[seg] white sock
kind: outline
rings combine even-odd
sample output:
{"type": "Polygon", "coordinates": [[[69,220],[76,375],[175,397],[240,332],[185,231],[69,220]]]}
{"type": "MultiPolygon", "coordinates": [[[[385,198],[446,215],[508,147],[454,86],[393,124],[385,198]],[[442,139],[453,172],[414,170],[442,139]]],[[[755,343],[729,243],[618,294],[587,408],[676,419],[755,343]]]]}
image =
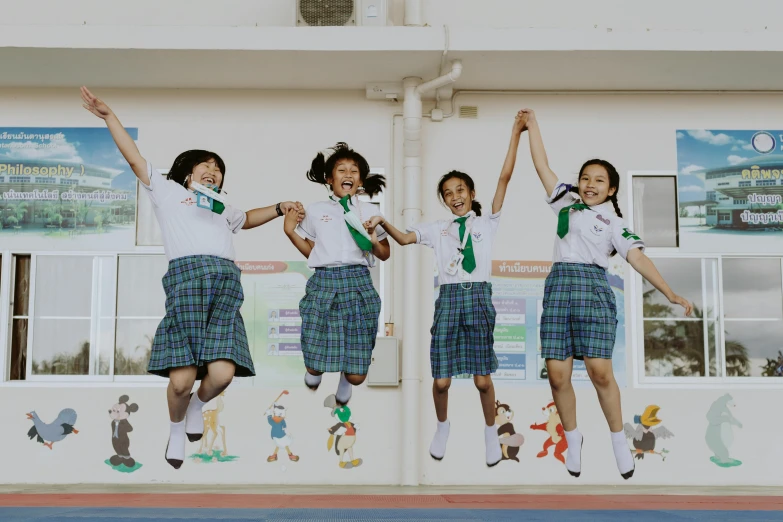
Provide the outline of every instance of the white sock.
{"type": "Polygon", "coordinates": [[[496,464],[502,459],[502,453],[499,441],[497,426],[493,425],[494,426],[485,426],[486,461],[487,465],[491,466],[496,464]]]}
{"type": "Polygon", "coordinates": [[[322,375],[314,375],[306,371],[305,376],[305,383],[309,386],[313,388],[317,388],[320,384],[322,379],[322,375]]]}
{"type": "Polygon", "coordinates": [[[634,469],[633,457],[629,448],[624,431],[618,432],[611,432],[611,439],[618,470],[622,475],[634,469]]]}
{"type": "Polygon", "coordinates": [[[437,428],[430,447],[430,453],[432,457],[438,460],[442,459],[445,455],[446,447],[450,429],[450,422],[447,420],[443,422],[438,421],[437,428]]]}
{"type": "Polygon", "coordinates": [[[168,459],[184,461],[185,457],[185,442],[186,438],[185,433],[185,420],[176,423],[171,421],[170,425],[170,435],[166,457],[168,459]]]}
{"type": "Polygon", "coordinates": [[[352,396],[352,390],[353,386],[346,378],[344,373],[341,373],[337,391],[335,396],[337,401],[342,404],[347,404],[350,400],[352,396]]]}
{"type": "Polygon", "coordinates": [[[203,406],[206,404],[199,399],[197,391],[192,394],[187,410],[185,422],[185,432],[192,434],[201,434],[204,430],[204,424],[202,412],[203,406]]]}
{"type": "Polygon", "coordinates": [[[575,473],[581,473],[581,455],[583,436],[576,427],[573,431],[565,431],[565,435],[567,442],[568,448],[565,465],[568,470],[575,473]]]}

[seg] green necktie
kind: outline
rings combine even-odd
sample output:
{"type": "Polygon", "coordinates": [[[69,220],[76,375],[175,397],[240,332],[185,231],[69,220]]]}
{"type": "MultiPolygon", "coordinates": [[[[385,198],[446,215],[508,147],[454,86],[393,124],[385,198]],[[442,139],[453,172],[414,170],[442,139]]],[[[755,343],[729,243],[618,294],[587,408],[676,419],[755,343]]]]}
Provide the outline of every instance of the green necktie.
{"type": "Polygon", "coordinates": [[[557,233],[560,238],[564,238],[567,234],[569,230],[569,222],[570,218],[569,214],[570,210],[585,210],[590,208],[589,206],[582,203],[577,203],[563,208],[559,211],[558,218],[558,222],[557,233]]]}
{"type": "MultiPolygon", "coordinates": [[[[372,251],[372,243],[368,236],[369,236],[365,230],[359,231],[351,225],[348,220],[349,215],[357,224],[359,221],[348,207],[348,202],[350,198],[349,194],[338,200],[345,210],[346,224],[353,238],[362,251],[372,251]]],[[[361,226],[360,222],[358,226],[361,226]]]]}
{"type": "MultiPolygon", "coordinates": [[[[468,273],[472,273],[476,266],[472,243],[472,239],[469,235],[462,253],[464,257],[462,263],[463,270],[468,273]]],[[[465,216],[458,218],[453,221],[459,224],[459,237],[461,243],[466,232],[466,221],[469,216],[465,216]]]]}

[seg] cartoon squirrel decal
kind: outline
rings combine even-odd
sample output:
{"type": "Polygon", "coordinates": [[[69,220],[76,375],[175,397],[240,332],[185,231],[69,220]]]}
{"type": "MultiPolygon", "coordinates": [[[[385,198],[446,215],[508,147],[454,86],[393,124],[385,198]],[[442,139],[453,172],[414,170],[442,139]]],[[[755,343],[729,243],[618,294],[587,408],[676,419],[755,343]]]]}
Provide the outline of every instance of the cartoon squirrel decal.
{"type": "Polygon", "coordinates": [[[536,430],[541,430],[548,433],[549,437],[544,443],[542,451],[537,454],[537,458],[542,458],[548,455],[548,448],[555,445],[554,457],[565,465],[565,458],[563,454],[568,447],[560,417],[554,402],[550,402],[546,407],[542,408],[542,413],[547,418],[546,422],[538,424],[531,425],[529,429],[536,430]]]}

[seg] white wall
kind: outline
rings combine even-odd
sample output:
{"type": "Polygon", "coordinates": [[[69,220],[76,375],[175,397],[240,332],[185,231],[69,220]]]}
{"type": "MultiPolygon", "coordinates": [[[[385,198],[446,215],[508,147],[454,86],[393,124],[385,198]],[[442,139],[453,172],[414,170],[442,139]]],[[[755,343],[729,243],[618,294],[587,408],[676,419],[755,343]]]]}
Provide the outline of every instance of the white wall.
{"type": "MultiPolygon", "coordinates": [[[[783,6],[773,0],[754,0],[744,3],[742,9],[723,8],[708,0],[693,0],[686,2],[663,0],[654,4],[613,0],[543,2],[507,0],[422,0],[425,23],[434,26],[504,27],[621,30],[644,31],[648,30],[709,31],[780,31],[783,6]]],[[[218,3],[207,0],[137,0],[118,9],[113,3],[99,0],[74,0],[67,2],[55,0],[41,0],[34,2],[5,2],[1,25],[84,25],[203,26],[290,26],[294,24],[293,7],[295,0],[222,0],[218,3]]],[[[403,26],[404,0],[388,0],[391,23],[403,26]]]]}
{"type": "MultiPolygon", "coordinates": [[[[228,391],[224,416],[230,452],[241,457],[236,463],[187,464],[177,473],[163,462],[167,424],[164,388],[115,384],[75,387],[21,385],[0,387],[0,408],[6,412],[5,438],[12,447],[0,472],[0,482],[150,482],[340,484],[399,484],[401,467],[417,459],[424,484],[500,484],[575,483],[552,457],[535,458],[547,435],[528,426],[542,421],[541,410],[552,398],[547,386],[497,385],[497,398],[515,410],[514,427],[527,438],[520,454],[521,463],[505,462],[490,470],[483,463],[482,419],[478,397],[470,383],[454,383],[451,399],[452,436],[445,461],[436,464],[426,454],[435,422],[429,389],[428,332],[432,310],[430,253],[424,256],[420,305],[424,318],[417,348],[422,373],[420,453],[401,455],[399,442],[410,412],[401,411],[400,390],[358,388],[350,405],[361,429],[356,448],[365,465],[355,470],[339,470],[336,456],[325,449],[326,431],[334,422],[321,403],[336,383],[328,377],[316,395],[301,386],[290,388],[288,421],[299,463],[265,462],[273,448],[262,413],[281,390],[256,383],[255,387],[232,386],[228,391]],[[132,417],[131,453],[145,466],[131,475],[120,475],[102,463],[112,454],[108,410],[122,393],[141,406],[132,417]],[[77,409],[79,433],[48,449],[24,437],[30,425],[24,414],[33,409],[48,420],[67,407],[77,409]]],[[[96,93],[111,103],[125,125],[139,127],[141,152],[161,168],[167,168],[177,152],[201,146],[219,152],[227,162],[227,188],[235,205],[245,208],[295,198],[307,203],[323,198],[324,191],[303,176],[315,151],[342,139],[363,152],[372,165],[388,169],[398,222],[401,209],[400,122],[397,118],[394,171],[391,175],[391,117],[400,107],[368,102],[360,92],[177,91],[112,91],[96,93]]],[[[424,220],[447,216],[434,195],[438,177],[455,167],[476,178],[478,198],[488,207],[504,156],[514,112],[525,105],[537,109],[554,171],[571,178],[584,160],[597,155],[611,160],[622,174],[630,170],[673,170],[675,166],[675,128],[775,128],[783,113],[780,95],[627,95],[513,96],[463,95],[457,103],[479,106],[479,120],[450,119],[440,123],[424,122],[424,220]]],[[[770,442],[783,427],[783,420],[768,414],[769,388],[731,390],[737,405],[735,415],[745,426],[737,432],[731,455],[743,461],[740,467],[725,470],[712,465],[704,440],[706,410],[726,389],[625,389],[623,396],[624,421],[629,422],[650,403],[661,406],[660,419],[676,435],[663,446],[671,451],[665,462],[649,457],[638,463],[634,483],[683,484],[783,484],[783,478],[765,465],[783,450],[770,442]]],[[[495,251],[495,259],[550,260],[555,220],[543,201],[543,194],[523,145],[509,191],[495,251]]],[[[77,92],[58,90],[1,90],[0,107],[4,126],[97,126],[101,123],[80,107],[77,92]]],[[[592,388],[579,385],[579,423],[586,437],[582,483],[621,483],[614,469],[606,426],[592,388]]],[[[239,260],[296,260],[300,257],[282,234],[279,221],[236,237],[239,260]]],[[[392,264],[398,282],[400,276],[400,248],[393,249],[392,264]]],[[[396,294],[395,317],[400,317],[401,298],[396,294]]]]}

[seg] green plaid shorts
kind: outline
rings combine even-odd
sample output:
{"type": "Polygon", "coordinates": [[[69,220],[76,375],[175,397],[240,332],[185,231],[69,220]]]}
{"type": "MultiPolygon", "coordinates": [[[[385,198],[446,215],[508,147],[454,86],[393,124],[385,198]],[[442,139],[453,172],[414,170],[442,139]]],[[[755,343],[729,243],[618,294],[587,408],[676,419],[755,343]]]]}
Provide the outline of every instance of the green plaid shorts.
{"type": "Polygon", "coordinates": [[[359,265],[337,267],[316,268],[315,273],[308,281],[304,298],[300,301],[299,308],[302,320],[301,347],[306,367],[321,372],[343,372],[347,374],[367,375],[378,331],[378,324],[381,307],[381,300],[373,286],[368,267],[359,265]]]}
{"type": "Polygon", "coordinates": [[[197,366],[197,379],[202,379],[206,374],[206,364],[216,360],[231,360],[236,364],[235,377],[255,376],[244,323],[239,311],[244,299],[240,277],[241,271],[233,261],[214,256],[187,256],[170,261],[168,270],[162,281],[166,297],[166,313],[155,334],[148,369],[149,373],[167,377],[171,368],[197,366]]]}
{"type": "Polygon", "coordinates": [[[552,269],[545,282],[541,331],[542,357],[546,359],[565,360],[570,357],[581,360],[585,357],[611,359],[617,331],[617,318],[615,296],[608,282],[605,269],[596,265],[558,262],[553,264],[552,269]]]}

